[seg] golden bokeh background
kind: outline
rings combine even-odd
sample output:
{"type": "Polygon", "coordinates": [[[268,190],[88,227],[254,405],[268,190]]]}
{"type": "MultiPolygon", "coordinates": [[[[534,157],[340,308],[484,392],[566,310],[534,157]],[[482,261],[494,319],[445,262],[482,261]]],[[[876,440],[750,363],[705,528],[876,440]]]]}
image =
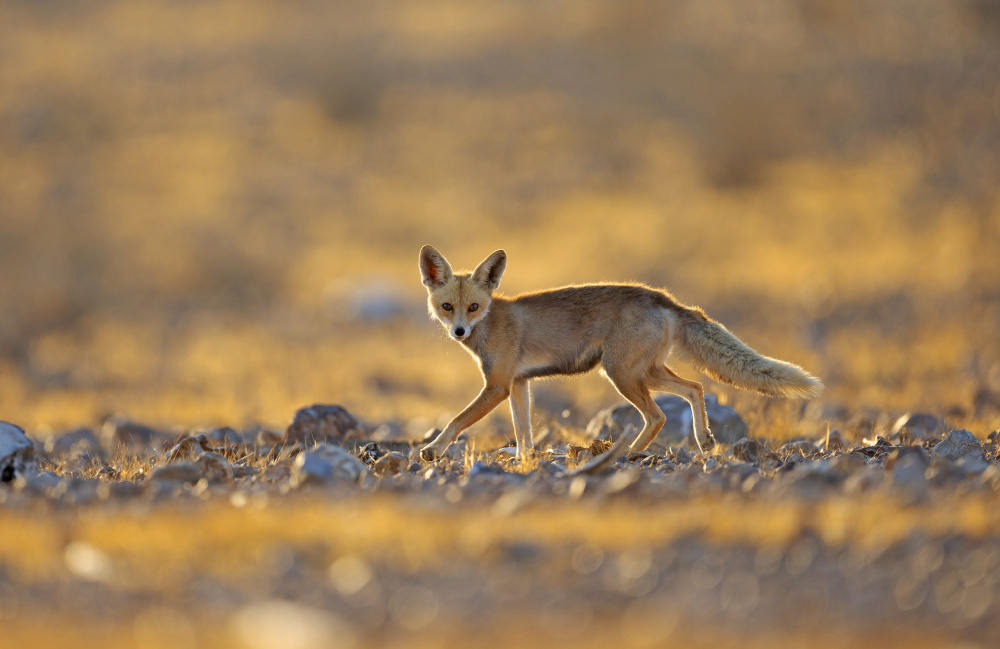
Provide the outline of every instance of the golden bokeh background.
{"type": "MultiPolygon", "coordinates": [[[[699,304],[759,350],[806,365],[829,384],[816,421],[866,411],[928,410],[970,423],[980,436],[999,426],[1000,382],[1000,192],[1000,13],[992,2],[761,0],[477,2],[152,0],[106,1],[0,1],[0,416],[38,432],[95,424],[116,413],[158,425],[283,426],[297,407],[315,402],[340,403],[369,423],[447,417],[474,395],[481,379],[473,362],[426,319],[415,263],[418,247],[431,242],[457,266],[470,267],[500,246],[510,255],[503,290],[510,293],[574,282],[633,279],[671,288],[683,302],[699,304]]],[[[618,398],[598,377],[540,387],[538,419],[571,407],[581,420],[618,398]]]]}

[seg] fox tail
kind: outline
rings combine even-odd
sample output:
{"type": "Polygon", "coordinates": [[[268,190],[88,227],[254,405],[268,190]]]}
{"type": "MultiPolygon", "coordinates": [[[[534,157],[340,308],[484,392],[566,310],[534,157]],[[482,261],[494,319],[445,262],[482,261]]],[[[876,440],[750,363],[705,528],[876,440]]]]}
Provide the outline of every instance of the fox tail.
{"type": "Polygon", "coordinates": [[[682,353],[694,367],[720,382],[774,397],[809,398],[818,396],[825,387],[822,382],[799,366],[776,359],[761,355],[741,341],[721,324],[708,318],[700,309],[691,309],[681,315],[678,336],[682,353]]]}

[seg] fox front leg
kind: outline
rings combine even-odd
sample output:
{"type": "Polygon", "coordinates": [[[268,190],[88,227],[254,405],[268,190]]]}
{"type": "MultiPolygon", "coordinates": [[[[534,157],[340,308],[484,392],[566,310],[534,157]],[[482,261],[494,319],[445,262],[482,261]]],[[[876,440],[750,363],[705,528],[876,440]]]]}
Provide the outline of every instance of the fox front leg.
{"type": "Polygon", "coordinates": [[[426,461],[431,461],[440,456],[461,432],[484,417],[506,399],[510,396],[510,386],[487,384],[474,401],[455,417],[435,439],[421,449],[420,456],[426,461]]]}

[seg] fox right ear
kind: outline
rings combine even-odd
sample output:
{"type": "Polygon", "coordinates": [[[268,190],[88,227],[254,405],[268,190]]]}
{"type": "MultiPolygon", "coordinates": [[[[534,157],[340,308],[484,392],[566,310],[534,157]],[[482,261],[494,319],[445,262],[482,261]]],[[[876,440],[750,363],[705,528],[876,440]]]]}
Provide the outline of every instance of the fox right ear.
{"type": "Polygon", "coordinates": [[[451,266],[443,256],[430,245],[426,245],[420,250],[419,265],[422,279],[422,283],[430,289],[439,287],[446,283],[454,275],[451,266]]]}

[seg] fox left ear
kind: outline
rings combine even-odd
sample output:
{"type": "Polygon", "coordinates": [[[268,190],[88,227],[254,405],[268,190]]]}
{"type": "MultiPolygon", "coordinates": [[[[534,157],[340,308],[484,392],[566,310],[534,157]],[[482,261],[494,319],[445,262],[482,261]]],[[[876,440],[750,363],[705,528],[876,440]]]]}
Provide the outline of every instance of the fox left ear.
{"type": "Polygon", "coordinates": [[[491,292],[497,289],[500,283],[501,278],[505,270],[507,257],[505,251],[501,249],[494,252],[481,263],[473,272],[472,278],[476,282],[491,292]]]}

